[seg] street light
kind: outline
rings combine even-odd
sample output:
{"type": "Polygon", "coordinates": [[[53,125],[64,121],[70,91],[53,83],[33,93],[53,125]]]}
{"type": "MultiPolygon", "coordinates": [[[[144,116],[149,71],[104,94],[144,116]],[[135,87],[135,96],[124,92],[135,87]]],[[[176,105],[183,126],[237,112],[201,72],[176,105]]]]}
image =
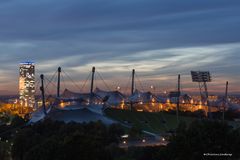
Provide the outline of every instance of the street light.
{"type": "Polygon", "coordinates": [[[153,85],[151,85],[150,88],[153,92],[154,94],[155,92],[155,86],[153,85]]]}
{"type": "Polygon", "coordinates": [[[119,90],[122,88],[119,86],[118,85],[116,89],[119,90]]]}

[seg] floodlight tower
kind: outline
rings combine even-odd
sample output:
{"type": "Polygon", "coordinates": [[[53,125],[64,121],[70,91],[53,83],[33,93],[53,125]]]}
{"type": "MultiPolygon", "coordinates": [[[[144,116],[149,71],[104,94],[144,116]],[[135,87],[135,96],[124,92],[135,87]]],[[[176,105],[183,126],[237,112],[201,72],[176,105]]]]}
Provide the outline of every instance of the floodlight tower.
{"type": "Polygon", "coordinates": [[[191,71],[192,81],[194,82],[198,82],[199,86],[200,93],[201,97],[201,101],[204,103],[208,102],[207,103],[208,109],[208,114],[207,114],[209,118],[213,118],[211,116],[211,109],[209,105],[208,96],[207,82],[211,82],[212,80],[211,81],[211,76],[209,71],[191,71]]]}

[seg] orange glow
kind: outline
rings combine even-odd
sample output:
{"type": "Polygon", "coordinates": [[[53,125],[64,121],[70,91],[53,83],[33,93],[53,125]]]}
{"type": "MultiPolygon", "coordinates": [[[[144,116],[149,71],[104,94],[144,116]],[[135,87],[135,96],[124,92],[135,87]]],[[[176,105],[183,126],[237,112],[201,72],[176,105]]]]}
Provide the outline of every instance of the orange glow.
{"type": "Polygon", "coordinates": [[[192,98],[190,102],[192,105],[194,102],[192,98]]]}
{"type": "Polygon", "coordinates": [[[167,99],[167,104],[171,103],[170,102],[170,99],[167,99]]]}
{"type": "Polygon", "coordinates": [[[161,104],[159,105],[161,110],[163,109],[163,105],[161,104]]]}
{"type": "Polygon", "coordinates": [[[125,100],[122,100],[120,106],[121,109],[124,109],[125,102],[123,101],[125,100]]]}
{"type": "Polygon", "coordinates": [[[151,104],[154,108],[155,106],[155,99],[153,98],[152,97],[151,104]]]}
{"type": "Polygon", "coordinates": [[[32,112],[33,110],[33,108],[27,107],[25,107],[19,104],[13,103],[1,103],[0,106],[0,112],[4,112],[12,115],[19,115],[19,116],[24,118],[25,115],[32,112]]]}
{"type": "Polygon", "coordinates": [[[64,108],[65,106],[64,102],[61,102],[60,105],[61,108],[64,108]]]}
{"type": "Polygon", "coordinates": [[[152,103],[156,102],[155,101],[154,97],[153,99],[152,97],[152,103]]]}

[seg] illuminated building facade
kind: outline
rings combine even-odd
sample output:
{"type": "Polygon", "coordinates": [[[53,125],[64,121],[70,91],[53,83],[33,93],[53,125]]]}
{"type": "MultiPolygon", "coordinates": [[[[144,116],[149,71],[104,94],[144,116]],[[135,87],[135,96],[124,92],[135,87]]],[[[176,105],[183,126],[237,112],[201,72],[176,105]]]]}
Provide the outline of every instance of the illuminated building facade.
{"type": "Polygon", "coordinates": [[[35,66],[33,62],[22,62],[21,64],[20,62],[19,75],[19,92],[20,98],[19,96],[20,103],[22,106],[27,107],[34,107],[35,99],[35,66]]]}

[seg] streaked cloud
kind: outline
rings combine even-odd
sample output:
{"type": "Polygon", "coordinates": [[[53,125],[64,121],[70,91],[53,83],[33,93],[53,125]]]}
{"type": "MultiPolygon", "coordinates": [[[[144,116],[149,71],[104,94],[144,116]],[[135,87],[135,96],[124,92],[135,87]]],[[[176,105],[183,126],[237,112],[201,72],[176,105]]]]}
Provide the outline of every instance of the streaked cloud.
{"type": "Polygon", "coordinates": [[[239,32],[240,24],[240,2],[236,1],[216,0],[208,0],[198,1],[186,0],[182,1],[172,0],[174,1],[162,0],[158,1],[152,0],[147,1],[143,0],[123,0],[119,1],[105,0],[101,1],[97,0],[90,0],[86,1],[78,0],[54,0],[50,1],[46,0],[37,1],[27,0],[9,0],[0,2],[0,53],[1,57],[0,62],[0,86],[1,90],[7,90],[12,93],[17,92],[18,74],[18,63],[25,60],[34,60],[36,64],[38,74],[43,73],[49,76],[54,72],[58,66],[62,66],[66,72],[69,72],[76,81],[83,82],[92,66],[96,66],[103,75],[106,80],[113,85],[123,85],[127,80],[132,68],[136,69],[143,82],[146,87],[150,84],[154,83],[159,84],[163,88],[174,86],[175,82],[175,76],[179,73],[183,75],[183,83],[186,89],[191,89],[194,85],[190,83],[189,70],[209,70],[213,73],[214,81],[212,84],[213,88],[219,88],[225,80],[231,81],[235,89],[239,87],[238,80],[239,76],[238,67],[240,36],[239,32]]]}

